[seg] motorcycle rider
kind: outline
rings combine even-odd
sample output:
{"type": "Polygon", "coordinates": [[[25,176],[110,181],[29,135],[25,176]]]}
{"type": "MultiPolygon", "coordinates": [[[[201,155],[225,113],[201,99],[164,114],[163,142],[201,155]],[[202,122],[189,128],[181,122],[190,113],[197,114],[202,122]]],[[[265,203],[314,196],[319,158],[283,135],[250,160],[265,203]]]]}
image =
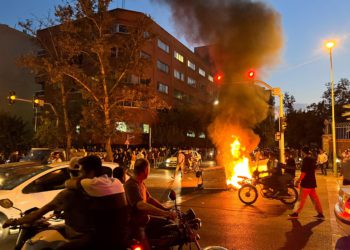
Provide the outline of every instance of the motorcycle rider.
{"type": "Polygon", "coordinates": [[[123,185],[119,179],[112,178],[103,173],[103,169],[101,160],[98,156],[90,155],[92,156],[85,157],[78,161],[81,166],[80,173],[81,171],[80,177],[71,179],[66,182],[66,186],[68,189],[79,190],[85,193],[89,196],[89,216],[94,229],[94,234],[92,240],[93,246],[97,249],[111,250],[114,249],[126,249],[128,245],[128,239],[129,213],[123,185]]]}
{"type": "MultiPolygon", "coordinates": [[[[59,250],[76,249],[88,249],[88,248],[93,230],[92,224],[90,223],[88,210],[86,208],[89,203],[88,197],[78,190],[71,190],[65,189],[56,195],[54,199],[42,207],[19,219],[8,219],[3,225],[4,228],[11,226],[26,224],[31,224],[38,220],[47,213],[51,211],[63,211],[64,215],[65,223],[64,227],[59,230],[69,241],[58,248],[59,250]]],[[[76,175],[79,158],[75,157],[70,162],[69,170],[70,170],[73,176],[76,175]]]]}
{"type": "Polygon", "coordinates": [[[275,153],[271,152],[269,155],[269,159],[267,163],[268,170],[266,171],[271,175],[268,177],[266,177],[267,182],[266,180],[267,185],[271,187],[274,191],[275,192],[275,196],[284,196],[288,195],[287,181],[291,178],[290,177],[285,175],[283,175],[282,168],[284,168],[283,164],[279,162],[276,158],[276,157],[275,153]]]}
{"type": "Polygon", "coordinates": [[[124,186],[127,200],[131,210],[131,223],[133,234],[142,241],[149,247],[147,240],[147,236],[149,238],[156,237],[162,231],[162,227],[169,224],[168,219],[176,219],[176,212],[171,211],[150,195],[144,182],[148,177],[150,170],[149,162],[145,159],[137,159],[134,168],[134,175],[129,179],[127,181],[124,186]]]}
{"type": "Polygon", "coordinates": [[[61,250],[74,249],[126,249],[128,236],[128,210],[123,186],[119,180],[111,178],[105,175],[101,175],[103,170],[101,159],[97,156],[91,155],[80,159],[75,163],[71,161],[71,167],[74,177],[77,170],[79,173],[78,177],[67,181],[66,183],[67,189],[62,191],[49,203],[40,209],[25,216],[17,220],[7,222],[3,226],[7,226],[31,223],[39,219],[49,211],[58,210],[64,211],[65,225],[65,236],[70,240],[57,249],[61,250]]]}

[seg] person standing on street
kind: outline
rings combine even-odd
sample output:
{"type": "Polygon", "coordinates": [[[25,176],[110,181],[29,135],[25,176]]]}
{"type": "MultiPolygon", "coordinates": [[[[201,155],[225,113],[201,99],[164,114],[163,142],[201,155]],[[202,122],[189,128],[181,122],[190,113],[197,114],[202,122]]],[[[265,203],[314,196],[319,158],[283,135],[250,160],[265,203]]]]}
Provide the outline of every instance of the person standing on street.
{"type": "Polygon", "coordinates": [[[309,195],[315,207],[315,208],[318,213],[315,217],[320,219],[324,219],[322,207],[318,196],[316,192],[316,187],[317,187],[315,174],[316,164],[316,160],[311,157],[311,153],[309,147],[304,147],[302,150],[302,156],[303,158],[301,170],[301,174],[297,183],[298,187],[300,184],[300,192],[298,201],[295,205],[293,213],[288,216],[291,218],[298,218],[299,213],[301,212],[305,204],[307,198],[309,195]]]}
{"type": "Polygon", "coordinates": [[[320,166],[322,174],[325,175],[327,175],[328,156],[327,155],[321,148],[319,151],[319,153],[317,157],[317,165],[320,166]]]}
{"type": "Polygon", "coordinates": [[[181,178],[184,174],[185,162],[185,156],[182,150],[180,150],[178,151],[177,164],[176,169],[174,174],[175,175],[171,177],[174,179],[175,179],[178,174],[179,169],[181,172],[181,178]]]}

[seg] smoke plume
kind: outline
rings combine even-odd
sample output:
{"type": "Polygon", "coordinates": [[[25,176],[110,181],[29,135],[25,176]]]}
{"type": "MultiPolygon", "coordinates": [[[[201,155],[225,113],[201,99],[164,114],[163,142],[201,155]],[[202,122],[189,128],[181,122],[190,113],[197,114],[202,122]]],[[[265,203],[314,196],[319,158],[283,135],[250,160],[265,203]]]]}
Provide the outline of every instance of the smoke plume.
{"type": "Polygon", "coordinates": [[[221,162],[225,160],[225,155],[233,136],[238,136],[242,144],[246,147],[248,151],[254,149],[259,144],[259,137],[253,133],[253,128],[267,117],[269,107],[267,103],[269,97],[262,89],[245,82],[248,69],[254,68],[258,73],[279,61],[279,53],[282,47],[283,39],[280,15],[265,3],[251,0],[153,0],[156,2],[169,5],[179,34],[184,36],[189,43],[210,45],[209,53],[211,60],[215,66],[215,70],[223,72],[224,77],[219,96],[219,103],[215,119],[209,128],[209,133],[221,154],[221,162]]]}

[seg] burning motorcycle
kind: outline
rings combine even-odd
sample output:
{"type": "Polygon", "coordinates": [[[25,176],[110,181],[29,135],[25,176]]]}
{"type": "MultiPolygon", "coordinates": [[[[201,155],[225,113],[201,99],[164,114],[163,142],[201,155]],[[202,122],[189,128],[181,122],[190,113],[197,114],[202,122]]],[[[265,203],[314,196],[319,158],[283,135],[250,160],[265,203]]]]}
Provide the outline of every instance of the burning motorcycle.
{"type": "Polygon", "coordinates": [[[252,179],[244,176],[238,176],[241,180],[239,183],[241,186],[238,191],[238,195],[241,202],[248,205],[254,204],[258,197],[258,186],[261,196],[264,198],[278,200],[285,204],[290,205],[294,204],[298,199],[298,193],[294,185],[293,178],[287,184],[287,194],[279,194],[276,190],[271,187],[268,182],[268,178],[264,177],[259,177],[261,172],[255,171],[252,176],[252,179]]]}

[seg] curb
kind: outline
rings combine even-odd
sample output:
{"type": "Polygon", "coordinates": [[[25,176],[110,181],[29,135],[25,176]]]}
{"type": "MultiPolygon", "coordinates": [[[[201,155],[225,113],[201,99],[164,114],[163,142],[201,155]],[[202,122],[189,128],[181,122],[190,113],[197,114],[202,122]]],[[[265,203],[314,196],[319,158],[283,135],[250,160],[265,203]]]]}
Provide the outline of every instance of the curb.
{"type": "Polygon", "coordinates": [[[336,244],[338,240],[339,239],[345,235],[343,231],[339,228],[334,212],[334,207],[337,202],[339,189],[342,178],[331,176],[327,176],[326,179],[326,184],[328,195],[329,215],[331,227],[332,239],[332,249],[335,249],[336,244]]]}

